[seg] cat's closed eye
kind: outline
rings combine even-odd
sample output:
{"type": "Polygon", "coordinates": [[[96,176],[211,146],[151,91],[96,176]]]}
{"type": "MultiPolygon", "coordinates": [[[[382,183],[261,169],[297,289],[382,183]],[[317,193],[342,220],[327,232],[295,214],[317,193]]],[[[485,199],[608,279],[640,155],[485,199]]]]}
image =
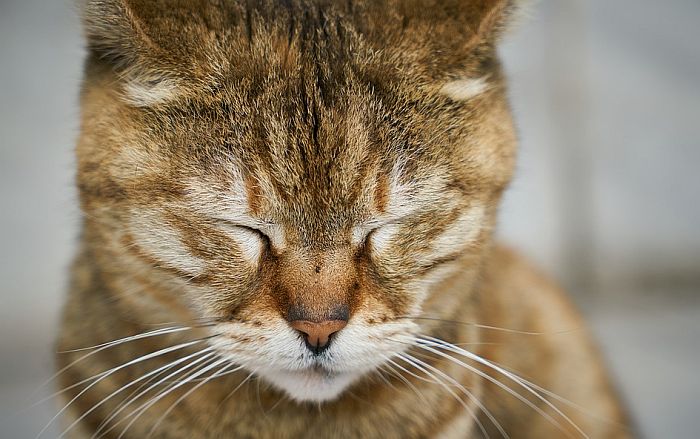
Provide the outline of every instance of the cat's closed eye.
{"type": "Polygon", "coordinates": [[[270,249],[272,242],[269,236],[262,230],[252,226],[240,224],[225,220],[217,220],[216,224],[218,228],[232,238],[238,243],[241,250],[248,260],[256,263],[266,250],[270,249]]]}
{"type": "Polygon", "coordinates": [[[255,237],[267,245],[270,245],[270,238],[264,231],[259,228],[247,225],[239,224],[224,220],[218,220],[217,223],[221,228],[228,231],[232,233],[241,234],[255,237]]]}

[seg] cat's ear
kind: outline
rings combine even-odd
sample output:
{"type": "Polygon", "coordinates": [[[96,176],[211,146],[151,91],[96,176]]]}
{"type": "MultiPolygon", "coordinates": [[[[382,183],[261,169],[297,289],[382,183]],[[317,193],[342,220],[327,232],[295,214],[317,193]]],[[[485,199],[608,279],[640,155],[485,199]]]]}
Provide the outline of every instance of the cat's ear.
{"type": "Polygon", "coordinates": [[[363,12],[365,28],[361,30],[367,41],[381,53],[385,53],[390,62],[402,65],[396,70],[408,72],[414,83],[422,81],[455,100],[467,100],[480,94],[491,87],[498,74],[499,67],[495,47],[501,37],[522,11],[523,4],[529,0],[366,0],[367,8],[363,12]]]}
{"type": "Polygon", "coordinates": [[[188,85],[212,80],[207,76],[214,68],[211,64],[217,60],[210,33],[207,27],[193,10],[204,11],[205,7],[198,9],[198,4],[208,2],[188,1],[190,2],[139,0],[82,0],[82,18],[88,49],[93,59],[110,64],[119,77],[126,99],[136,106],[149,106],[170,100],[187,93],[188,85]]]}
{"type": "Polygon", "coordinates": [[[495,43],[522,15],[529,0],[461,0],[453,3],[460,3],[462,7],[452,5],[453,8],[462,9],[461,14],[456,15],[457,22],[463,22],[465,25],[466,36],[472,39],[472,43],[477,44],[484,42],[495,43]]]}
{"type": "MultiPolygon", "coordinates": [[[[389,16],[383,25],[393,27],[398,26],[404,32],[409,29],[415,32],[422,31],[428,32],[419,35],[426,39],[444,38],[472,45],[487,42],[495,42],[503,33],[522,9],[527,0],[389,0],[385,2],[369,2],[376,7],[383,3],[382,7],[389,16]]],[[[378,18],[383,15],[378,11],[373,11],[378,18]]]]}
{"type": "Polygon", "coordinates": [[[88,50],[96,55],[101,59],[111,62],[120,69],[125,69],[137,63],[148,45],[149,38],[128,0],[86,0],[83,5],[82,18],[88,50]]]}
{"type": "Polygon", "coordinates": [[[160,59],[162,50],[151,38],[148,26],[139,15],[139,5],[127,0],[84,0],[82,10],[83,26],[89,52],[94,59],[111,65],[120,78],[126,100],[138,106],[144,106],[161,102],[170,99],[177,88],[177,76],[164,67],[168,64],[166,59],[160,59]]]}

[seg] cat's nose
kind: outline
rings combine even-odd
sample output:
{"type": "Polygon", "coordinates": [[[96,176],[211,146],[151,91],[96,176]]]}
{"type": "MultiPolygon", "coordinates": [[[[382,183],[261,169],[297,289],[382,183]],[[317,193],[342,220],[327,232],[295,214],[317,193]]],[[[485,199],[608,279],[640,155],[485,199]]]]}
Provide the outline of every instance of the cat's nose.
{"type": "Polygon", "coordinates": [[[315,322],[304,320],[296,320],[289,323],[291,327],[303,335],[307,346],[313,353],[318,354],[325,350],[330,345],[331,337],[347,325],[347,320],[328,320],[319,322],[315,322]]]}

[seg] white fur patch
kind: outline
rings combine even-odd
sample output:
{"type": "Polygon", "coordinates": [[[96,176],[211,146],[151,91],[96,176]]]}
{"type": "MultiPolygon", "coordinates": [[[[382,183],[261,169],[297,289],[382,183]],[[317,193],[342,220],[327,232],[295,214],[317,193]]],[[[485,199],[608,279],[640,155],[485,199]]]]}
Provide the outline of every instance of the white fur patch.
{"type": "Polygon", "coordinates": [[[455,80],[444,84],[440,90],[440,93],[456,101],[463,101],[468,100],[482,93],[488,89],[489,85],[485,77],[479,78],[467,78],[455,80]]]}
{"type": "Polygon", "coordinates": [[[348,373],[333,375],[329,375],[318,371],[310,370],[308,371],[295,372],[283,371],[273,371],[263,374],[264,378],[268,380],[271,384],[284,391],[293,399],[299,401],[311,401],[320,402],[334,400],[351,384],[358,378],[359,374],[348,373]]]}
{"type": "Polygon", "coordinates": [[[387,216],[394,218],[399,218],[411,214],[422,206],[418,203],[419,198],[415,194],[416,189],[409,185],[401,181],[404,163],[398,163],[393,171],[390,179],[387,209],[387,216]]]}
{"type": "Polygon", "coordinates": [[[261,249],[253,245],[253,237],[259,245],[261,240],[253,232],[234,226],[238,225],[259,230],[269,238],[273,247],[282,250],[286,247],[286,241],[284,231],[279,225],[264,222],[254,217],[251,212],[246,189],[243,180],[239,177],[223,192],[217,191],[198,180],[190,180],[188,187],[188,198],[192,206],[204,216],[224,221],[231,224],[231,229],[236,233],[231,233],[232,237],[244,247],[249,259],[257,260],[261,249]]]}
{"type": "Polygon", "coordinates": [[[176,95],[178,86],[176,81],[168,79],[159,79],[151,84],[141,80],[131,80],[126,83],[124,87],[127,101],[131,104],[138,107],[146,107],[166,102],[173,99],[176,95]]]}
{"type": "Polygon", "coordinates": [[[367,236],[375,226],[368,224],[362,224],[355,226],[352,230],[351,243],[354,247],[358,246],[365,240],[367,236]]]}
{"type": "Polygon", "coordinates": [[[386,212],[377,216],[371,220],[357,226],[352,230],[352,244],[359,245],[372,232],[371,238],[372,252],[378,254],[386,251],[399,230],[399,224],[391,222],[409,215],[420,207],[416,200],[412,187],[401,182],[402,164],[398,163],[395,167],[391,174],[389,181],[389,187],[386,212]]]}
{"type": "Polygon", "coordinates": [[[272,245],[275,249],[282,250],[286,249],[287,243],[285,236],[284,230],[281,226],[274,224],[266,224],[262,226],[261,225],[261,229],[266,235],[270,240],[272,245]]]}
{"type": "Polygon", "coordinates": [[[220,324],[213,330],[224,335],[211,340],[212,345],[223,355],[282,390],[295,400],[321,402],[335,399],[357,379],[380,366],[390,357],[405,350],[409,344],[392,338],[410,339],[412,333],[418,329],[417,325],[409,320],[404,320],[371,325],[364,323],[362,319],[351,319],[347,327],[337,333],[327,351],[316,357],[306,347],[299,334],[292,330],[284,320],[280,318],[267,320],[265,325],[261,328],[239,323],[220,324]]]}
{"type": "Polygon", "coordinates": [[[440,198],[440,192],[445,184],[444,178],[438,175],[410,184],[401,181],[403,163],[398,163],[390,175],[389,190],[386,212],[367,222],[356,226],[353,230],[353,243],[357,244],[372,231],[371,237],[372,251],[376,254],[386,252],[401,228],[401,219],[409,216],[425,208],[436,200],[440,198]]]}

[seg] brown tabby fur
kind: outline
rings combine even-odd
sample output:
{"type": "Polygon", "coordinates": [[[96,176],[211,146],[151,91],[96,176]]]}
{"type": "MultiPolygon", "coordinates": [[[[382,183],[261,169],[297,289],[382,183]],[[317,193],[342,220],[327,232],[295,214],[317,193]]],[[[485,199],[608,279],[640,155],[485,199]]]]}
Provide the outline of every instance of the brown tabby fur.
{"type": "MultiPolygon", "coordinates": [[[[365,346],[368,358],[405,349],[389,341],[414,329],[470,350],[581,406],[559,405],[590,438],[627,438],[623,413],[580,320],[561,292],[513,253],[493,244],[491,234],[499,199],[510,180],[515,158],[515,137],[495,45],[518,5],[506,0],[288,0],[284,1],[204,0],[88,0],[83,8],[89,50],[82,99],[82,130],[78,148],[78,182],[85,216],[81,244],[59,341],[64,351],[149,331],[169,321],[195,329],[134,341],[98,352],[68,368],[59,378],[63,388],[143,355],[196,338],[215,335],[217,352],[241,359],[246,369],[208,382],[179,403],[154,430],[157,420],[191,385],[181,387],[157,403],[126,430],[126,437],[195,438],[370,438],[475,437],[500,435],[493,422],[454,385],[441,386],[403,362],[412,373],[367,371],[337,396],[311,402],[287,393],[252,371],[256,360],[275,363],[264,351],[293,318],[324,320],[346,312],[351,319],[332,344],[365,346]],[[467,100],[445,95],[445,83],[483,77],[488,85],[467,100]],[[470,231],[455,235],[451,232],[465,212],[483,212],[470,218],[470,231]],[[250,251],[230,233],[255,237],[250,251]],[[342,337],[353,327],[362,328],[352,344],[342,337]],[[478,328],[475,323],[537,334],[478,328]],[[361,335],[373,329],[388,331],[378,338],[361,335]],[[354,240],[353,232],[364,223],[366,235],[354,240]],[[239,223],[241,208],[254,224],[239,223]]],[[[466,368],[433,353],[412,348],[408,351],[468,388],[513,438],[581,437],[577,431],[549,407],[503,377],[498,376],[560,425],[466,368]]],[[[195,350],[188,348],[120,369],[94,385],[69,405],[69,423],[88,412],[70,434],[89,438],[137,385],[91,409],[114,391],[150,371],[195,350]]],[[[84,355],[84,351],[57,356],[61,368],[84,355]]],[[[103,437],[119,437],[130,417],[103,437]]],[[[467,359],[460,359],[494,376],[498,374],[467,359]]],[[[70,401],[84,387],[78,386],[65,393],[70,401]]]]}

